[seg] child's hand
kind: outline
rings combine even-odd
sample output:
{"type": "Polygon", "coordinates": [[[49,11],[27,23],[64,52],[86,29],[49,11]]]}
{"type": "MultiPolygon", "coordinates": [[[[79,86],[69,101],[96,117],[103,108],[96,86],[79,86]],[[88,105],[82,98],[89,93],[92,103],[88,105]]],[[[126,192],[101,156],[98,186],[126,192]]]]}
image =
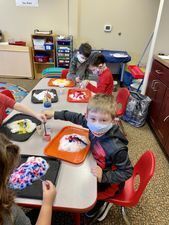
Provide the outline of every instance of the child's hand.
{"type": "Polygon", "coordinates": [[[46,205],[51,206],[53,204],[56,194],[56,188],[51,181],[47,180],[42,182],[43,192],[43,203],[46,205]]]}
{"type": "Polygon", "coordinates": [[[97,165],[94,169],[93,167],[91,171],[93,175],[97,177],[98,182],[101,182],[102,178],[102,176],[103,172],[101,167],[97,165]]]}
{"type": "Polygon", "coordinates": [[[36,118],[42,122],[46,122],[47,120],[47,118],[45,114],[43,113],[38,113],[37,115],[36,113],[36,118]]]}
{"type": "Polygon", "coordinates": [[[81,86],[84,88],[86,88],[86,87],[89,82],[88,80],[84,80],[81,82],[81,86]]]}
{"type": "Polygon", "coordinates": [[[79,77],[76,77],[75,80],[77,83],[80,83],[81,81],[79,77]]]}
{"type": "Polygon", "coordinates": [[[44,113],[47,119],[52,119],[50,118],[54,117],[54,111],[52,110],[45,110],[44,113]]]}

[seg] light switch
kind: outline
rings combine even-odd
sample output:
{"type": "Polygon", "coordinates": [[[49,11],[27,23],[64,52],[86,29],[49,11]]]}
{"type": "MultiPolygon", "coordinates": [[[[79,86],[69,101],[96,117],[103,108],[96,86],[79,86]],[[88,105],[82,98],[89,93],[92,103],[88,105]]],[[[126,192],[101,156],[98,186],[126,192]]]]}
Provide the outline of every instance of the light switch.
{"type": "Polygon", "coordinates": [[[107,25],[109,24],[105,25],[104,26],[104,31],[107,32],[111,32],[112,30],[112,25],[107,25]]]}

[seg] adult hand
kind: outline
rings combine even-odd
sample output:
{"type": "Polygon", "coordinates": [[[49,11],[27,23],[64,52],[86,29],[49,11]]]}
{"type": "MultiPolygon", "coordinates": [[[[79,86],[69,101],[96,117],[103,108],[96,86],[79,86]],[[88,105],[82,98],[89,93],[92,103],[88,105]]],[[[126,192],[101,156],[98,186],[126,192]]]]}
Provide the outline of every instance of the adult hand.
{"type": "Polygon", "coordinates": [[[98,182],[101,182],[102,178],[102,176],[103,172],[101,167],[97,165],[94,169],[93,167],[91,171],[93,175],[97,177],[98,182]]]}
{"type": "Polygon", "coordinates": [[[47,180],[42,182],[43,192],[43,204],[50,206],[53,205],[54,200],[56,195],[56,188],[51,181],[47,180]]]}

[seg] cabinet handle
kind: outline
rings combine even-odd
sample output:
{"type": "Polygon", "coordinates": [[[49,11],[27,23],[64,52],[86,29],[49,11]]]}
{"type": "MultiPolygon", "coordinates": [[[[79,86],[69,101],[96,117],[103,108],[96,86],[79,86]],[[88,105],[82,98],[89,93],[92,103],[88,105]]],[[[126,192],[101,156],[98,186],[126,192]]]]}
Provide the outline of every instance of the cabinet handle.
{"type": "Polygon", "coordinates": [[[158,74],[162,74],[164,73],[159,70],[155,70],[156,73],[158,74]]]}
{"type": "Polygon", "coordinates": [[[158,91],[158,87],[157,85],[157,90],[156,88],[155,90],[156,84],[160,83],[157,81],[155,83],[154,81],[153,90],[154,92],[158,91]]]}
{"type": "Polygon", "coordinates": [[[169,117],[169,114],[168,117],[167,115],[163,121],[165,122],[169,117]]]}
{"type": "Polygon", "coordinates": [[[156,81],[157,83],[157,80],[153,80],[151,84],[151,88],[154,89],[154,85],[156,81]]]}

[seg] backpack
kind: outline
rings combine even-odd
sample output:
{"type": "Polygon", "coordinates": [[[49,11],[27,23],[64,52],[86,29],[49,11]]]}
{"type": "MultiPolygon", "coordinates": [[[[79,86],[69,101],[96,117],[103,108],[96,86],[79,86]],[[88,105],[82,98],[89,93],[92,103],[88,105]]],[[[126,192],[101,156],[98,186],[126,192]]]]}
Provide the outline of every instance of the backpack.
{"type": "Polygon", "coordinates": [[[150,104],[151,100],[148,96],[143,95],[135,91],[130,91],[130,95],[128,101],[125,113],[122,117],[123,120],[136,127],[140,127],[144,125],[145,123],[148,112],[148,108],[150,104]]]}

